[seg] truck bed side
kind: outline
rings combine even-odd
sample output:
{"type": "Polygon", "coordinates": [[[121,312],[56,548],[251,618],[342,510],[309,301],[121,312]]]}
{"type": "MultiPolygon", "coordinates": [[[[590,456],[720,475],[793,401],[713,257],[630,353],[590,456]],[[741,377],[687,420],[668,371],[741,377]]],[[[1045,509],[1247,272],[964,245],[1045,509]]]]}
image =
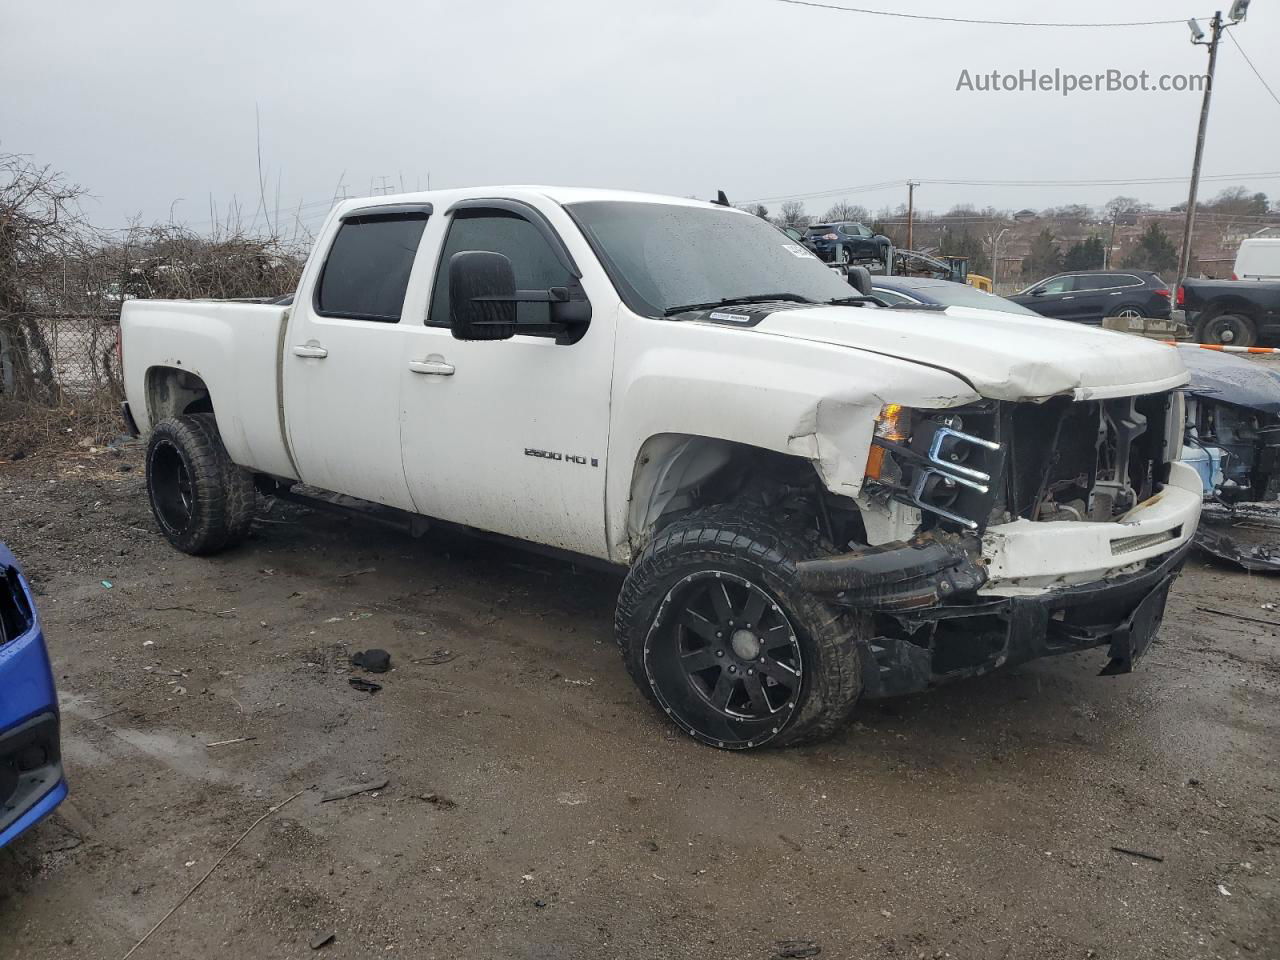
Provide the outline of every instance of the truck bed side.
{"type": "Polygon", "coordinates": [[[125,303],[121,319],[126,397],[138,426],[145,433],[162,417],[185,412],[166,400],[163,385],[172,380],[174,370],[199,378],[206,388],[225,448],[236,464],[284,477],[297,478],[283,433],[280,382],[280,350],[288,314],[288,307],[238,302],[141,300],[125,303]]]}

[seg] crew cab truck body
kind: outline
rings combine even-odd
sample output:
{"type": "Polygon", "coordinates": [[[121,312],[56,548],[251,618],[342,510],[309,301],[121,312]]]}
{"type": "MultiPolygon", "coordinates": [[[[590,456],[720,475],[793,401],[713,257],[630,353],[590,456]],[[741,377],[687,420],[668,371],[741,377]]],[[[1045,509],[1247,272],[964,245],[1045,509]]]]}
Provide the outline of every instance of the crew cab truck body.
{"type": "Polygon", "coordinates": [[[295,496],[299,485],[596,558],[628,569],[615,622],[627,667],[642,690],[691,736],[728,749],[822,737],[848,716],[858,698],[901,693],[1043,655],[1105,645],[1111,672],[1128,671],[1153,638],[1200,513],[1200,478],[1180,462],[1183,367],[1176,350],[1111,332],[999,313],[958,317],[885,309],[860,296],[801,245],[763,221],[729,208],[690,200],[571,188],[498,187],[343,201],[325,222],[291,305],[130,301],[121,318],[128,416],[148,436],[148,489],[159,526],[179,549],[202,554],[233,544],[247,533],[255,490],[295,496]]]}

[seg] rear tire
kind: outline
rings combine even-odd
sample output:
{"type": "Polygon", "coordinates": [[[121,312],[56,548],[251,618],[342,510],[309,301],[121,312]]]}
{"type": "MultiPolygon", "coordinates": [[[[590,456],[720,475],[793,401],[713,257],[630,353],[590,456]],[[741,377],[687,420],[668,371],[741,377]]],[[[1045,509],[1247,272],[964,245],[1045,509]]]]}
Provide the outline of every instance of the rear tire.
{"type": "Polygon", "coordinates": [[[795,531],[734,505],[719,505],[695,511],[657,532],[638,556],[623,585],[616,614],[616,632],[629,673],[640,689],[686,732],[701,742],[724,750],[793,745],[827,738],[850,718],[862,688],[856,640],[871,633],[868,615],[845,611],[798,587],[794,562],[819,552],[795,531]]]}
{"type": "Polygon", "coordinates": [[[211,554],[235,545],[247,537],[253,516],[255,493],[251,475],[231,461],[221,441],[213,414],[201,413],[166,419],[155,425],[148,442],[146,460],[146,481],[152,511],[161,530],[172,545],[182,552],[195,555],[211,554]]]}
{"type": "Polygon", "coordinates": [[[1113,309],[1107,315],[1108,317],[1132,319],[1140,319],[1144,317],[1144,313],[1140,308],[1130,305],[1121,306],[1113,309]]]}
{"type": "Polygon", "coordinates": [[[1256,326],[1251,318],[1245,315],[1223,312],[1201,319],[1197,325],[1196,340],[1202,343],[1247,347],[1256,345],[1258,337],[1256,326]]]}

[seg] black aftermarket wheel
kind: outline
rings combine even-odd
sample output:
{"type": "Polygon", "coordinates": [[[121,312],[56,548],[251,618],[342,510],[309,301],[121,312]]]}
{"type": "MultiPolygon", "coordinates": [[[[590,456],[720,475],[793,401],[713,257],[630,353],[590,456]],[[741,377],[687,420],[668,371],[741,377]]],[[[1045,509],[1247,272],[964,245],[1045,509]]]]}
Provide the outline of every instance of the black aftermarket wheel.
{"type": "Polygon", "coordinates": [[[660,531],[644,550],[629,574],[619,601],[617,627],[630,673],[641,687],[677,725],[702,742],[731,750],[810,741],[830,734],[850,715],[860,690],[855,638],[866,626],[862,618],[839,611],[795,585],[794,561],[813,552],[803,539],[761,517],[748,517],[729,505],[697,512],[660,531]]]}
{"type": "Polygon", "coordinates": [[[251,475],[231,462],[220,440],[213,415],[195,414],[161,421],[154,428],[148,442],[146,461],[146,480],[152,511],[165,537],[178,549],[191,554],[209,554],[236,544],[247,535],[252,517],[254,492],[251,475]]]}

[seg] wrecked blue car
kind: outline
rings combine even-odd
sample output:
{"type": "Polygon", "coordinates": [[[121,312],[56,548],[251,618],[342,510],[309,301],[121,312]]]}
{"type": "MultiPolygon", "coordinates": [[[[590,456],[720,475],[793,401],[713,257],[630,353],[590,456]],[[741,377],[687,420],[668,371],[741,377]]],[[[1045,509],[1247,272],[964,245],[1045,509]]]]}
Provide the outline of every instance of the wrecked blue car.
{"type": "Polygon", "coordinates": [[[1186,390],[1187,417],[1182,460],[1200,472],[1206,499],[1194,542],[1202,551],[1251,571],[1280,571],[1280,370],[1237,356],[1202,349],[1182,348],[1180,353],[1193,378],[1186,390]]]}
{"type": "Polygon", "coordinates": [[[31,591],[12,553],[0,542],[0,847],[3,847],[55,809],[68,793],[62,769],[59,734],[60,716],[50,663],[31,591]]]}

